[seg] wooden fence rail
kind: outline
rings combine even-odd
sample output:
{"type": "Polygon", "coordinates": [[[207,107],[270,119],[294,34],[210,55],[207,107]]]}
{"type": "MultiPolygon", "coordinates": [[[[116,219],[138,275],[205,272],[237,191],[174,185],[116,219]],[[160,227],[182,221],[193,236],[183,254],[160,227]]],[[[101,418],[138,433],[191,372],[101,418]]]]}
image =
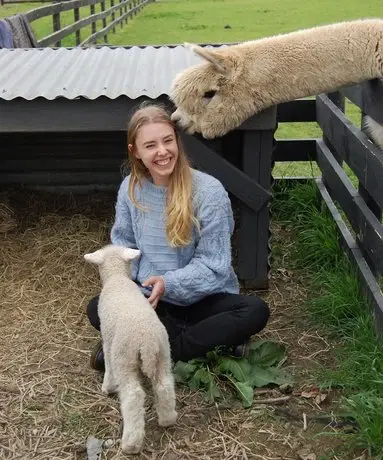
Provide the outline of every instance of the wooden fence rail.
{"type": "Polygon", "coordinates": [[[383,123],[383,82],[379,80],[365,81],[360,85],[342,89],[336,104],[326,95],[319,95],[316,100],[317,121],[323,132],[323,139],[316,142],[316,159],[322,173],[322,178],[316,181],[321,195],[336,222],[344,245],[357,270],[363,292],[365,293],[373,307],[374,316],[381,332],[383,332],[383,298],[382,291],[377,282],[378,277],[383,279],[383,226],[382,221],[383,199],[383,152],[369,140],[365,133],[349,121],[343,113],[342,95],[345,96],[361,108],[363,116],[367,114],[379,122],[383,123]],[[354,186],[343,167],[343,163],[347,164],[358,180],[358,187],[354,186]],[[347,225],[343,216],[349,221],[347,225]]]}
{"type": "Polygon", "coordinates": [[[107,42],[107,35],[111,30],[115,31],[118,24],[122,27],[124,22],[127,23],[128,19],[134,16],[146,5],[156,0],[118,0],[118,4],[114,4],[114,0],[110,0],[110,7],[106,9],[106,0],[71,0],[40,7],[26,13],[25,15],[29,22],[32,22],[45,17],[52,16],[53,28],[53,33],[37,41],[39,47],[45,47],[50,45],[61,46],[61,40],[66,37],[75,33],[75,42],[77,46],[82,46],[86,44],[94,43],[97,39],[102,38],[107,42]],[[61,28],[61,13],[71,10],[73,10],[74,18],[74,22],[66,27],[61,28]],[[81,29],[90,25],[92,34],[85,39],[81,41],[81,29]],[[80,8],[90,6],[90,15],[84,18],[80,19],[80,8]],[[96,23],[102,19],[102,30],[96,31],[96,23]],[[100,3],[101,12],[95,14],[95,5],[100,3]],[[111,22],[107,25],[107,18],[111,17],[111,22]],[[116,19],[116,12],[120,14],[116,19]]]}

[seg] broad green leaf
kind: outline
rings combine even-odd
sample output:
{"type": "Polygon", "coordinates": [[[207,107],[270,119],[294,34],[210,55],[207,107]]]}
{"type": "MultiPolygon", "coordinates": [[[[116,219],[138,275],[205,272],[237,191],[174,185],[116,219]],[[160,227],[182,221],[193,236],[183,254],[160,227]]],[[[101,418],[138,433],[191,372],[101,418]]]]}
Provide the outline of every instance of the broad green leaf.
{"type": "Polygon", "coordinates": [[[187,362],[178,361],[175,365],[174,368],[174,372],[175,378],[178,383],[187,383],[188,381],[192,376],[195,372],[197,368],[197,365],[187,362]]]}
{"type": "Polygon", "coordinates": [[[272,383],[279,385],[286,383],[292,383],[291,377],[284,371],[278,368],[272,367],[267,368],[263,368],[258,366],[253,366],[253,373],[250,382],[250,384],[256,387],[262,387],[272,383]]]}
{"type": "Polygon", "coordinates": [[[205,369],[203,368],[199,368],[194,374],[191,378],[189,382],[189,387],[192,389],[197,389],[201,387],[206,387],[206,385],[210,383],[213,379],[212,375],[205,369]]]}
{"type": "Polygon", "coordinates": [[[281,344],[275,342],[263,340],[264,341],[260,341],[252,343],[250,347],[250,353],[249,360],[251,364],[255,364],[263,367],[267,367],[275,365],[282,361],[285,356],[285,346],[281,344]]]}
{"type": "Polygon", "coordinates": [[[247,382],[238,382],[231,378],[229,378],[230,381],[236,390],[238,395],[242,402],[244,407],[247,408],[251,407],[253,400],[254,392],[252,386],[247,382]]]}
{"type": "Polygon", "coordinates": [[[252,366],[246,358],[236,359],[228,357],[222,357],[219,361],[218,366],[213,370],[217,373],[225,375],[232,375],[237,381],[242,382],[246,382],[252,374],[252,366]]]}

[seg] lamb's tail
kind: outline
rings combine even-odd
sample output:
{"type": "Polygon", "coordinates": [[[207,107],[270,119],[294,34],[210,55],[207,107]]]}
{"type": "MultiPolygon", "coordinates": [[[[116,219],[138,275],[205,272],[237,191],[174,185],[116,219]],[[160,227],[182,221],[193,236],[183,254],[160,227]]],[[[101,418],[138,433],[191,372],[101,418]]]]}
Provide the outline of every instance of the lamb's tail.
{"type": "Polygon", "coordinates": [[[383,126],[370,117],[369,116],[365,116],[363,120],[363,127],[365,128],[368,135],[371,139],[379,148],[383,149],[383,126]]]}
{"type": "Polygon", "coordinates": [[[151,380],[156,380],[160,363],[162,359],[162,351],[159,343],[145,343],[140,347],[141,369],[144,374],[151,380]]]}

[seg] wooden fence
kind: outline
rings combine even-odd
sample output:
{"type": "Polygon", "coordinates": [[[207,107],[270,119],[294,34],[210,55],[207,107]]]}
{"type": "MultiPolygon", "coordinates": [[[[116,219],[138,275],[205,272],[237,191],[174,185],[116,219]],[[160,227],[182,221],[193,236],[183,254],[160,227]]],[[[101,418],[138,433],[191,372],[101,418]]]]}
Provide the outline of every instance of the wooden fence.
{"type": "Polygon", "coordinates": [[[382,221],[383,199],[383,152],[369,140],[363,131],[348,120],[344,113],[345,96],[362,110],[362,115],[369,115],[380,123],[383,110],[383,80],[374,80],[343,89],[339,92],[328,95],[319,95],[316,99],[295,101],[278,106],[278,122],[317,121],[323,132],[323,139],[277,140],[273,161],[302,161],[315,160],[323,175],[315,180],[321,197],[336,222],[341,241],[358,274],[362,290],[372,305],[376,324],[383,333],[383,294],[378,280],[383,280],[383,228],[382,221]],[[357,189],[343,167],[345,163],[350,168],[358,183],[357,189]]]}
{"type": "Polygon", "coordinates": [[[88,44],[93,43],[102,38],[107,42],[107,35],[111,30],[115,33],[117,24],[121,26],[140,11],[147,4],[156,0],[117,0],[115,5],[115,0],[110,0],[110,7],[106,9],[106,0],[69,0],[40,7],[30,11],[25,14],[29,22],[33,22],[39,19],[50,16],[52,17],[53,33],[37,41],[39,47],[44,47],[52,45],[60,47],[62,39],[70,35],[75,33],[75,42],[77,46],[82,46],[88,44]],[[73,16],[74,22],[67,26],[61,28],[61,13],[71,10],[73,10],[73,16]],[[81,41],[81,29],[91,25],[91,35],[81,41]],[[90,15],[84,18],[80,19],[80,8],[90,6],[90,15]],[[97,32],[96,28],[97,21],[102,21],[102,29],[97,32]],[[101,12],[97,13],[95,11],[96,4],[100,4],[101,12]],[[107,18],[111,17],[111,22],[107,25],[107,18]]]}

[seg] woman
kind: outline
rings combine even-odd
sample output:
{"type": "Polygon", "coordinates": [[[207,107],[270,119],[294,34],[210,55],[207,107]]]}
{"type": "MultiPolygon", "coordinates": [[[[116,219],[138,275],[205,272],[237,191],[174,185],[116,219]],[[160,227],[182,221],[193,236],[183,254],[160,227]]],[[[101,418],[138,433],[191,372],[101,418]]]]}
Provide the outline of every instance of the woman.
{"type": "MultiPolygon", "coordinates": [[[[231,237],[234,227],[234,223],[230,200],[222,184],[212,176],[191,168],[181,145],[179,137],[168,112],[160,106],[145,104],[134,113],[128,127],[128,157],[131,172],[121,183],[117,198],[115,221],[111,231],[111,243],[141,249],[141,257],[132,265],[132,277],[139,285],[168,331],[173,361],[187,361],[193,358],[202,357],[210,350],[219,345],[230,346],[234,356],[243,356],[250,336],[262,330],[268,321],[269,308],[260,297],[239,295],[239,284],[231,263],[231,237]]],[[[88,317],[93,326],[99,330],[99,320],[97,312],[98,296],[88,304],[88,317]]],[[[92,353],[91,364],[94,369],[103,370],[103,356],[101,343],[92,353]]]]}

